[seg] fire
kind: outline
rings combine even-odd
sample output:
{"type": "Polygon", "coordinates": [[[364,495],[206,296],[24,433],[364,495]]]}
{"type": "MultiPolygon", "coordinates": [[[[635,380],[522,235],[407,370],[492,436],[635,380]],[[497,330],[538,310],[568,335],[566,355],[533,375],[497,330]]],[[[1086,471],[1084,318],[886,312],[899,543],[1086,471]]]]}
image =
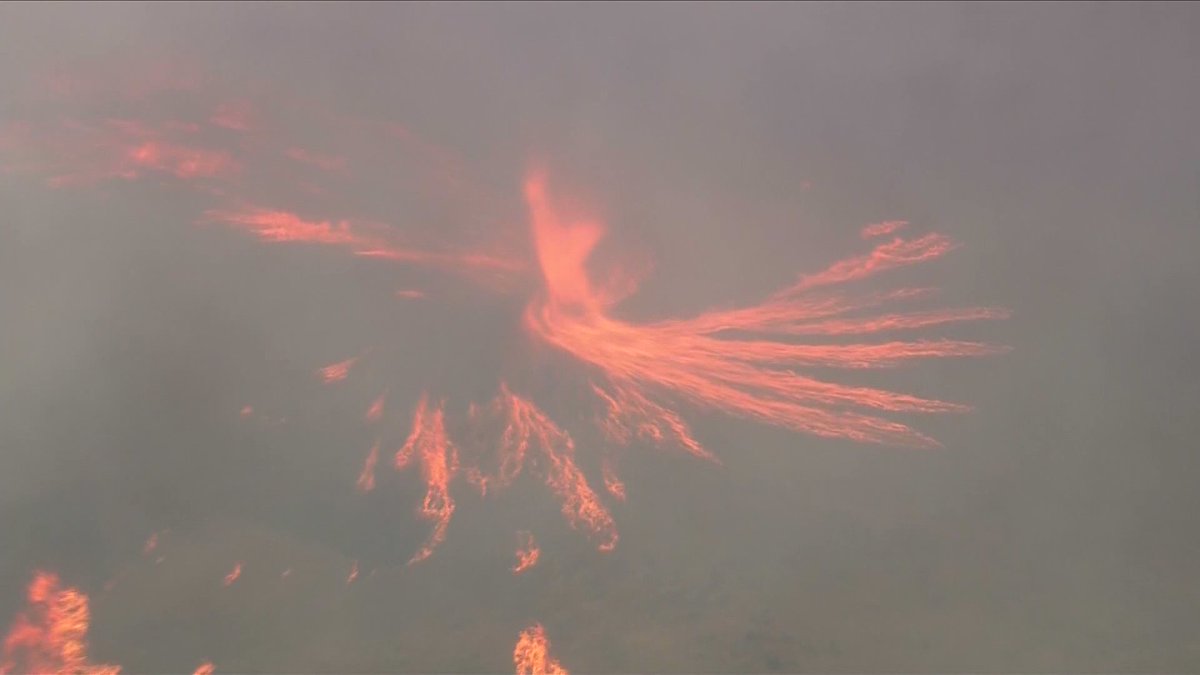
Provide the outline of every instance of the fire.
{"type": "Polygon", "coordinates": [[[358,578],[359,574],[359,566],[358,561],[353,561],[351,568],[346,579],[346,585],[350,585],[358,578]]]}
{"type": "Polygon", "coordinates": [[[327,365],[318,370],[318,373],[325,383],[329,384],[342,381],[348,376],[350,369],[358,362],[358,357],[353,357],[340,362],[327,365]]]}
{"type": "Polygon", "coordinates": [[[379,455],[380,447],[380,443],[376,442],[372,447],[364,463],[356,484],[359,491],[366,493],[372,491],[375,486],[375,470],[379,455]]]}
{"type": "Polygon", "coordinates": [[[544,629],[540,624],[534,624],[520,633],[513,654],[515,673],[519,675],[568,675],[568,670],[549,654],[550,645],[544,629]]]}
{"type": "Polygon", "coordinates": [[[210,662],[206,662],[197,667],[193,673],[193,675],[212,675],[215,671],[214,665],[210,662]]]}
{"type": "Polygon", "coordinates": [[[516,552],[517,561],[512,570],[514,575],[519,575],[535,566],[539,560],[540,554],[540,549],[538,548],[532,533],[527,531],[518,532],[518,546],[516,552]]]}
{"type": "Polygon", "coordinates": [[[57,575],[38,570],[28,588],[27,595],[28,607],[24,613],[18,615],[4,641],[4,659],[0,666],[0,673],[45,673],[101,675],[114,675],[120,672],[120,666],[90,664],[87,655],[87,635],[90,618],[87,596],[75,588],[63,587],[57,575]]]}
{"type": "Polygon", "coordinates": [[[426,543],[410,560],[408,564],[414,564],[428,558],[445,537],[447,528],[455,509],[455,503],[449,492],[449,486],[459,469],[458,452],[446,433],[444,419],[444,401],[434,405],[430,404],[427,395],[422,395],[414,414],[412,430],[405,443],[395,455],[394,464],[397,470],[403,470],[415,457],[420,464],[422,478],[426,485],[426,493],[419,513],[421,517],[434,523],[434,528],[426,543]]]}
{"type": "Polygon", "coordinates": [[[239,579],[242,573],[243,566],[241,562],[236,562],[233,568],[223,579],[223,585],[227,587],[231,586],[235,582],[239,579]]]}
{"type": "Polygon", "coordinates": [[[369,422],[375,422],[382,418],[386,399],[386,394],[382,394],[376,399],[375,399],[365,414],[365,419],[369,422]]]}
{"type": "Polygon", "coordinates": [[[562,513],[572,527],[582,527],[590,533],[601,551],[613,550],[618,539],[615,523],[575,461],[575,447],[573,439],[532,402],[511,392],[503,381],[499,386],[500,391],[490,406],[490,412],[503,420],[504,429],[497,445],[498,467],[495,473],[486,474],[476,466],[468,470],[468,479],[485,495],[489,490],[508,486],[522,470],[531,451],[547,485],[559,499],[562,513]]]}
{"type": "Polygon", "coordinates": [[[1008,316],[1003,310],[976,308],[834,321],[829,318],[918,294],[909,288],[881,296],[856,297],[828,290],[900,267],[936,259],[953,248],[952,241],[935,233],[912,239],[895,238],[865,255],[848,258],[779,291],[760,304],[737,309],[712,311],[690,318],[635,325],[610,316],[611,295],[593,286],[583,265],[604,231],[593,221],[566,221],[551,204],[542,176],[532,176],[525,187],[546,289],[526,310],[525,325],[531,334],[603,372],[618,395],[598,393],[611,409],[604,428],[615,441],[637,434],[670,434],[694,455],[708,455],[692,439],[674,411],[650,402],[649,391],[661,392],[694,405],[818,436],[923,447],[937,446],[936,441],[902,424],[866,411],[935,413],[967,410],[965,406],[867,387],[841,385],[796,373],[798,367],[849,368],[881,368],[920,358],[988,355],[1004,351],[992,345],[952,340],[893,341],[868,344],[799,344],[789,339],[808,334],[867,334],[941,323],[1008,316]]]}

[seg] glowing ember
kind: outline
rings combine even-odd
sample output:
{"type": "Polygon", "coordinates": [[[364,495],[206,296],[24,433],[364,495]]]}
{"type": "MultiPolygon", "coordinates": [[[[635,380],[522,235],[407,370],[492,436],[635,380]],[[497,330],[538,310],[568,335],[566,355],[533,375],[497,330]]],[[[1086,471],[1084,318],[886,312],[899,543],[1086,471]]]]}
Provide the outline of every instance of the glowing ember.
{"type": "Polygon", "coordinates": [[[193,673],[193,675],[212,675],[215,671],[214,665],[210,662],[206,662],[197,667],[193,673]]]}
{"type": "Polygon", "coordinates": [[[434,523],[434,528],[426,543],[410,560],[408,564],[414,564],[428,558],[443,539],[456,506],[449,492],[449,484],[458,472],[459,464],[457,448],[450,442],[444,426],[444,402],[431,407],[427,395],[422,395],[414,414],[412,430],[404,445],[395,456],[394,464],[397,470],[403,470],[415,457],[420,464],[422,478],[426,485],[426,493],[419,512],[421,517],[434,523]]]}
{"type": "Polygon", "coordinates": [[[350,585],[358,578],[359,574],[359,565],[357,561],[354,561],[348,574],[346,581],[346,585],[350,585]]]}
{"type": "Polygon", "coordinates": [[[62,674],[113,675],[120,672],[120,666],[92,664],[88,662],[86,641],[90,618],[87,596],[76,589],[62,586],[58,577],[52,573],[37,571],[28,589],[27,595],[28,607],[24,613],[18,615],[4,641],[4,659],[0,666],[0,673],[57,673],[62,674]]]}
{"type": "Polygon", "coordinates": [[[236,562],[232,570],[223,578],[223,585],[228,587],[238,580],[242,573],[243,566],[241,562],[236,562]]]}
{"type": "Polygon", "coordinates": [[[540,551],[531,532],[525,531],[518,532],[518,544],[516,552],[517,561],[512,570],[514,575],[518,575],[530,569],[536,565],[540,556],[540,551]]]}
{"type": "Polygon", "coordinates": [[[382,394],[376,399],[375,399],[365,414],[365,419],[369,422],[378,421],[383,415],[386,398],[386,394],[382,394]]]}
{"type": "Polygon", "coordinates": [[[318,373],[325,383],[329,384],[344,380],[348,375],[349,371],[355,364],[358,360],[358,356],[328,365],[318,370],[318,373]]]}
{"type": "Polygon", "coordinates": [[[519,675],[568,675],[568,671],[555,659],[549,655],[550,644],[544,629],[540,624],[535,624],[520,633],[513,654],[515,673],[519,675]]]}
{"type": "Polygon", "coordinates": [[[375,469],[378,461],[380,449],[380,443],[376,442],[372,447],[364,463],[356,484],[359,491],[364,492],[369,492],[373,490],[375,486],[375,469]]]}
{"type": "Polygon", "coordinates": [[[908,221],[885,221],[869,225],[863,228],[859,235],[864,239],[867,239],[891,234],[908,225],[908,221]]]}
{"type": "Polygon", "coordinates": [[[841,385],[798,374],[795,367],[873,368],[889,366],[917,358],[995,354],[1004,350],[985,344],[947,340],[850,344],[796,344],[779,337],[834,330],[864,333],[945,322],[1007,316],[1002,310],[974,309],[930,315],[893,315],[873,320],[858,320],[839,328],[813,321],[882,303],[887,297],[854,299],[839,293],[818,294],[814,291],[871,277],[887,270],[935,259],[953,248],[949,239],[933,233],[911,240],[897,238],[866,254],[841,261],[774,294],[761,304],[739,309],[709,312],[694,318],[636,325],[613,318],[607,313],[613,301],[610,292],[593,286],[584,267],[590,253],[603,233],[593,221],[566,222],[553,208],[540,175],[525,184],[546,291],[526,309],[525,324],[530,333],[602,371],[620,395],[601,395],[610,408],[606,431],[617,438],[627,437],[635,430],[652,435],[668,430],[692,454],[702,453],[672,410],[648,403],[649,391],[660,391],[696,405],[818,436],[926,447],[938,444],[903,424],[853,410],[864,409],[893,412],[941,412],[966,410],[965,406],[872,388],[841,385]],[[642,420],[631,427],[619,420],[642,420]],[[730,337],[730,332],[757,337],[730,337]]]}
{"type": "Polygon", "coordinates": [[[490,410],[504,421],[504,430],[497,446],[498,470],[492,474],[486,474],[476,466],[468,470],[468,477],[485,495],[488,490],[508,486],[522,470],[529,452],[534,450],[545,481],[561,502],[561,511],[572,527],[582,527],[589,531],[601,551],[609,551],[615,547],[618,537],[614,521],[574,461],[574,441],[533,403],[511,392],[503,382],[490,410]]]}

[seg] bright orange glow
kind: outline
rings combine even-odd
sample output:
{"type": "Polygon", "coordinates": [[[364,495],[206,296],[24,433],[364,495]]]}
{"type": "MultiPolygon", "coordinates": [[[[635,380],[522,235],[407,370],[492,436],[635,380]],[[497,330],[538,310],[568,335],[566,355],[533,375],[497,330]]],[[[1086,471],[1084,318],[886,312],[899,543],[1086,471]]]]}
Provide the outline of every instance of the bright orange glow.
{"type": "Polygon", "coordinates": [[[134,165],[169,173],[185,179],[217,176],[227,174],[235,170],[236,164],[228,153],[155,141],[147,141],[128,150],[128,156],[134,165]]]}
{"type": "Polygon", "coordinates": [[[75,588],[63,587],[57,575],[38,570],[28,588],[26,611],[18,615],[4,641],[4,659],[0,666],[0,673],[41,673],[101,675],[114,675],[120,672],[120,666],[90,664],[87,655],[87,635],[90,618],[87,596],[75,588]]]}
{"type": "Polygon", "coordinates": [[[517,561],[512,570],[514,575],[519,575],[535,566],[539,560],[540,552],[532,533],[527,531],[522,531],[518,533],[518,545],[516,551],[516,555],[517,561]]]}
{"type": "Polygon", "coordinates": [[[490,412],[503,421],[504,429],[496,449],[498,468],[494,473],[486,474],[477,467],[469,468],[467,478],[485,494],[491,489],[502,488],[512,483],[524,466],[528,454],[532,450],[537,452],[537,462],[546,483],[560,500],[562,513],[572,527],[586,529],[603,552],[615,548],[618,536],[614,521],[576,463],[574,441],[532,402],[511,392],[505,383],[500,383],[500,391],[490,407],[490,412]]]}
{"type": "Polygon", "coordinates": [[[446,433],[444,419],[444,401],[431,406],[427,396],[423,394],[415,411],[411,431],[405,443],[396,454],[394,464],[397,470],[403,470],[415,458],[420,464],[422,478],[426,485],[426,493],[419,513],[421,517],[434,523],[434,528],[425,544],[409,561],[410,565],[425,560],[444,539],[455,508],[455,504],[448,487],[459,470],[458,452],[446,433]]]}
{"type": "Polygon", "coordinates": [[[354,357],[338,362],[323,367],[318,370],[318,374],[326,384],[329,384],[342,381],[346,379],[350,370],[358,361],[360,357],[354,357]]]}
{"type": "MultiPolygon", "coordinates": [[[[692,454],[706,456],[674,412],[649,402],[648,392],[657,391],[711,410],[716,410],[815,435],[859,441],[929,447],[938,443],[903,424],[853,410],[857,408],[893,412],[941,412],[966,410],[965,406],[872,388],[841,385],[796,373],[795,367],[871,368],[894,365],[916,358],[986,355],[1004,351],[991,345],[948,340],[851,344],[796,344],[779,337],[806,333],[871,332],[936,323],[1007,316],[1002,310],[975,309],[937,314],[894,315],[837,326],[811,322],[885,301],[887,297],[856,299],[833,293],[817,294],[812,291],[865,279],[885,271],[938,258],[953,248],[953,243],[938,233],[880,244],[870,253],[845,259],[816,274],[806,276],[757,305],[739,309],[708,312],[694,318],[637,325],[610,317],[605,295],[592,290],[584,264],[602,232],[593,221],[566,222],[550,203],[542,176],[533,176],[526,182],[526,191],[546,292],[528,307],[524,324],[533,335],[602,370],[616,394],[597,392],[610,408],[604,431],[616,439],[668,433],[692,454]]],[[[914,295],[913,291],[901,291],[890,296],[914,295]]]]}
{"type": "Polygon", "coordinates": [[[515,673],[519,675],[568,675],[568,671],[557,660],[550,656],[550,645],[544,629],[540,624],[534,624],[520,633],[513,654],[515,673]]]}
{"type": "Polygon", "coordinates": [[[346,585],[350,585],[358,578],[359,574],[359,566],[358,561],[353,561],[351,568],[346,579],[346,585]]]}
{"type": "Polygon", "coordinates": [[[210,662],[206,662],[197,667],[193,673],[193,675],[212,675],[215,671],[214,665],[210,662]]]}
{"type": "Polygon", "coordinates": [[[223,578],[223,585],[227,587],[231,586],[235,582],[239,579],[242,573],[243,566],[241,562],[236,562],[232,570],[223,578]]]}

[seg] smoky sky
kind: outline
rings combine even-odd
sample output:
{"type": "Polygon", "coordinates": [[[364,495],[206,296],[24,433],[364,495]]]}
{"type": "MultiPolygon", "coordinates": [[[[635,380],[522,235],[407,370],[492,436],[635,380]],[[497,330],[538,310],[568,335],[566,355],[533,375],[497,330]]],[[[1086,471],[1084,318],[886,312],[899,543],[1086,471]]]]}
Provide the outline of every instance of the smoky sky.
{"type": "MultiPolygon", "coordinates": [[[[200,78],[215,98],[254,102],[275,128],[314,152],[349,157],[351,174],[312,177],[338,189],[337,209],[404,227],[414,241],[529,251],[520,181],[536,165],[595,210],[611,234],[598,254],[651,262],[649,275],[621,310],[637,320],[685,315],[755,301],[803,273],[862,250],[860,227],[892,218],[950,235],[963,247],[912,276],[940,288],[946,303],[1009,307],[1012,318],[953,329],[956,336],[1011,346],[1005,356],[920,363],[868,381],[973,406],[972,412],[912,420],[945,447],[918,451],[809,437],[726,416],[681,408],[720,467],[668,452],[630,453],[623,468],[631,499],[612,508],[623,539],[612,554],[599,555],[537,490],[517,490],[492,505],[463,494],[445,545],[422,567],[403,566],[429,530],[413,513],[423,491],[415,474],[365,497],[352,488],[373,433],[361,425],[363,408],[382,387],[407,410],[426,389],[461,406],[490,396],[499,377],[514,378],[573,433],[589,419],[558,356],[528,345],[518,325],[525,292],[485,293],[457,276],[362,260],[320,247],[268,245],[199,218],[210,202],[164,178],[55,188],[17,163],[0,177],[0,622],[18,613],[33,569],[53,569],[92,596],[92,656],[135,672],[181,672],[207,660],[226,672],[508,672],[517,631],[543,622],[558,658],[574,672],[1162,672],[1200,669],[1197,368],[1200,225],[1200,10],[1188,3],[950,4],[46,4],[2,3],[0,9],[0,125],[187,113],[137,96],[86,95],[51,104],[37,92],[66,76],[83,91],[116,91],[166,68],[200,78]],[[399,125],[459,158],[490,197],[468,204],[423,182],[420,160],[396,165],[374,161],[375,141],[336,119],[399,125]],[[313,369],[375,347],[371,371],[332,390],[314,380],[313,369]],[[509,575],[515,529],[537,530],[545,558],[534,575],[509,575]],[[167,529],[160,564],[140,553],[148,533],[167,529]],[[235,560],[245,567],[235,594],[218,584],[235,560]],[[375,576],[347,588],[343,580],[352,560],[375,576]],[[428,302],[397,301],[398,288],[421,288],[428,302]],[[246,423],[244,405],[283,424],[246,423]]],[[[299,169],[285,163],[253,174],[255,192],[281,209],[315,205],[295,187],[299,169]]],[[[579,430],[580,457],[602,441],[579,430]]]]}

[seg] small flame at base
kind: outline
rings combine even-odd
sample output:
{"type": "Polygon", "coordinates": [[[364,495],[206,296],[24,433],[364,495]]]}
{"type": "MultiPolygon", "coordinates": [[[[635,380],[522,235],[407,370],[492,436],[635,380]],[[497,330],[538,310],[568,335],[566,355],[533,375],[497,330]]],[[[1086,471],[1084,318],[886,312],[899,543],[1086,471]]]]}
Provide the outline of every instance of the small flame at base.
{"type": "Polygon", "coordinates": [[[569,671],[549,654],[550,645],[544,629],[540,624],[534,624],[520,633],[513,654],[514,666],[516,675],[569,675],[569,671]]]}

